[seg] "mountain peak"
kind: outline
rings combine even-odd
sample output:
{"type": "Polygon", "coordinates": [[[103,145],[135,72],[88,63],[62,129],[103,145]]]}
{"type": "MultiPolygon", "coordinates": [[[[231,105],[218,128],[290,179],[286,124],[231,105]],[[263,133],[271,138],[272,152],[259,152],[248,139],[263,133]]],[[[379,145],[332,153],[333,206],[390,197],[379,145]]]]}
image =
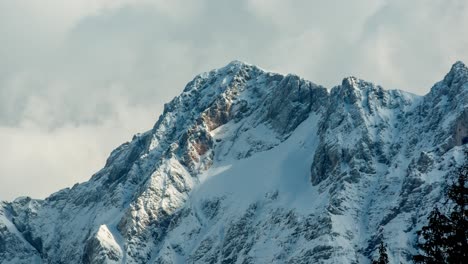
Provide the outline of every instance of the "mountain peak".
{"type": "Polygon", "coordinates": [[[355,88],[359,89],[359,85],[360,81],[357,77],[351,76],[347,77],[345,77],[342,81],[342,86],[350,88],[355,88]]]}
{"type": "Polygon", "coordinates": [[[451,181],[449,172],[462,162],[466,141],[466,103],[468,82],[466,65],[456,62],[447,78],[436,85],[434,94],[422,104],[418,97],[399,92],[387,91],[375,84],[353,77],[346,78],[329,92],[325,88],[292,74],[286,75],[272,73],[240,61],[233,61],[225,66],[196,76],[181,94],[168,103],[153,129],[135,137],[112,152],[104,167],[89,181],[59,192],[42,201],[22,197],[10,203],[0,203],[0,263],[191,263],[367,263],[377,250],[377,242],[383,234],[387,238],[389,259],[409,264],[411,260],[399,257],[411,255],[417,249],[405,241],[415,241],[417,231],[425,222],[431,205],[441,201],[444,183],[451,181]],[[450,94],[455,100],[440,95],[450,94]]]}
{"type": "Polygon", "coordinates": [[[234,66],[238,67],[247,66],[252,66],[252,65],[246,62],[238,60],[233,60],[226,65],[228,66],[234,66]]]}
{"type": "Polygon", "coordinates": [[[362,92],[375,86],[371,83],[353,76],[350,76],[343,79],[341,85],[337,86],[332,89],[332,95],[336,95],[347,103],[354,103],[361,100],[362,92]]]}
{"type": "Polygon", "coordinates": [[[243,61],[237,60],[233,60],[226,65],[224,67],[218,68],[218,71],[225,72],[225,71],[230,72],[243,69],[250,67],[255,67],[255,66],[249,63],[243,61]]]}
{"type": "Polygon", "coordinates": [[[465,64],[461,61],[456,61],[452,66],[450,70],[447,74],[444,79],[444,81],[448,86],[452,86],[452,84],[460,82],[462,80],[468,79],[468,69],[465,64]]]}
{"type": "Polygon", "coordinates": [[[452,98],[459,95],[465,91],[467,87],[465,84],[468,82],[468,69],[465,64],[461,61],[456,61],[452,66],[449,72],[445,76],[443,80],[437,83],[431,88],[431,92],[428,94],[430,98],[431,97],[435,96],[436,98],[442,95],[446,95],[452,98]]]}
{"type": "Polygon", "coordinates": [[[452,66],[451,71],[453,71],[466,70],[464,71],[468,70],[468,69],[464,63],[465,62],[460,61],[456,61],[452,66]]]}

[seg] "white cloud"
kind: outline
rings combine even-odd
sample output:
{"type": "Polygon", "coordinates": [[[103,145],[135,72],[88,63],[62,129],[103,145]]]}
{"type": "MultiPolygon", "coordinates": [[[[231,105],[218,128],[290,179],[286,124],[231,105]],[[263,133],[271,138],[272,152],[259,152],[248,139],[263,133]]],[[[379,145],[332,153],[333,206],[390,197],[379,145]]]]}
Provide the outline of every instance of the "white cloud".
{"type": "Polygon", "coordinates": [[[103,167],[106,158],[117,145],[131,139],[133,134],[147,130],[153,126],[152,121],[156,118],[154,109],[128,105],[124,98],[115,97],[113,111],[105,121],[98,123],[88,123],[74,124],[68,123],[56,128],[46,128],[37,120],[45,120],[39,116],[48,114],[47,107],[44,102],[37,100],[27,106],[34,108],[38,116],[23,119],[21,123],[14,127],[0,126],[0,157],[0,178],[2,183],[0,187],[0,199],[10,199],[22,195],[32,195],[36,197],[45,197],[52,192],[64,187],[86,180],[94,173],[103,167]]]}
{"type": "Polygon", "coordinates": [[[78,1],[38,0],[24,1],[0,1],[0,142],[2,146],[0,152],[0,178],[0,198],[8,199],[21,194],[43,197],[48,193],[88,178],[102,165],[110,150],[131,137],[133,133],[151,128],[163,103],[180,92],[185,84],[197,73],[221,66],[234,59],[244,60],[275,71],[296,73],[315,82],[329,87],[339,84],[343,77],[353,75],[376,82],[388,88],[398,88],[421,94],[425,94],[434,82],[440,80],[455,60],[468,60],[468,40],[464,31],[468,21],[468,4],[465,0],[395,1],[359,0],[355,1],[257,0],[230,1],[208,0],[185,1],[143,0],[84,0],[78,1]]]}

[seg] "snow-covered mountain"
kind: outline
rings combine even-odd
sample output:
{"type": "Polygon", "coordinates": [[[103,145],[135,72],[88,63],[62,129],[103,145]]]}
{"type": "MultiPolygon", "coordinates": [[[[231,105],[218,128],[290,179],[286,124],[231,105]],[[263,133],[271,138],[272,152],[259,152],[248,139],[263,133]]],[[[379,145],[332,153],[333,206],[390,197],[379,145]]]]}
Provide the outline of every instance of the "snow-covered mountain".
{"type": "Polygon", "coordinates": [[[396,90],[385,90],[381,87],[353,77],[345,78],[341,84],[330,90],[294,75],[282,75],[265,71],[255,66],[235,61],[222,68],[198,75],[187,85],[182,93],[165,106],[164,112],[151,130],[138,135],[112,152],[104,167],[87,182],[60,191],[41,201],[25,197],[0,204],[0,263],[368,263],[382,238],[387,243],[391,263],[409,263],[410,255],[414,253],[415,232],[427,222],[426,218],[435,203],[444,199],[443,192],[455,168],[466,160],[465,153],[468,149],[468,68],[461,62],[456,62],[443,80],[435,84],[427,95],[419,96],[396,90]]]}

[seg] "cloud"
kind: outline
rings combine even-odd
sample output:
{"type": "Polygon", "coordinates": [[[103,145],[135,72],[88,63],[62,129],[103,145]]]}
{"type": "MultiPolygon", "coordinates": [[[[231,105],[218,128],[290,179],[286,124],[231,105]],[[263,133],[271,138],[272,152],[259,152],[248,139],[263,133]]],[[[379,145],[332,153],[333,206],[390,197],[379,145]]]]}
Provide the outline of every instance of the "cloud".
{"type": "MultiPolygon", "coordinates": [[[[156,117],[148,108],[128,105],[125,98],[114,97],[115,106],[107,119],[97,123],[81,123],[77,124],[67,123],[55,128],[48,128],[36,121],[47,119],[37,117],[26,119],[16,126],[0,126],[0,133],[1,157],[0,162],[0,176],[2,183],[0,187],[0,199],[11,199],[18,196],[31,195],[38,197],[45,197],[52,192],[64,187],[86,180],[94,173],[104,166],[105,160],[111,150],[121,143],[130,139],[133,134],[150,128],[156,117]]],[[[28,103],[28,107],[34,107],[40,116],[48,112],[46,102],[38,100],[28,103]]]]}
{"type": "Polygon", "coordinates": [[[356,44],[363,48],[356,48],[362,58],[357,67],[360,75],[367,73],[380,79],[372,79],[381,82],[387,86],[399,88],[420,94],[426,93],[433,83],[441,79],[455,61],[468,59],[468,40],[465,36],[463,25],[468,24],[468,2],[459,0],[451,1],[434,0],[430,1],[419,0],[415,1],[406,1],[398,0],[389,2],[380,9],[367,20],[364,26],[363,34],[356,44]]]}
{"type": "Polygon", "coordinates": [[[353,75],[378,83],[388,88],[398,88],[420,94],[426,93],[434,82],[440,80],[455,60],[468,60],[468,41],[462,25],[468,24],[468,8],[465,0],[395,1],[359,0],[355,1],[257,0],[230,1],[208,0],[181,1],[143,0],[83,0],[70,3],[57,0],[0,1],[0,138],[2,145],[0,167],[0,200],[26,194],[41,198],[58,189],[89,178],[104,162],[110,151],[135,133],[151,128],[161,110],[163,104],[179,93],[195,74],[224,65],[232,59],[244,60],[267,69],[285,73],[293,72],[317,83],[330,87],[339,84],[343,77],[353,75]]]}

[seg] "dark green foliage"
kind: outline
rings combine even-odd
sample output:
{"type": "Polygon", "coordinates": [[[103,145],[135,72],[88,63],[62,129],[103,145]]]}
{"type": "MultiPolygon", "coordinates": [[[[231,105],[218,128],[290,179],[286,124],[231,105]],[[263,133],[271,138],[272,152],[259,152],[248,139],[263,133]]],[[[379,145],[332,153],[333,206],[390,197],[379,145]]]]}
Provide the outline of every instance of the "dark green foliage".
{"type": "Polygon", "coordinates": [[[468,165],[465,165],[460,171],[456,182],[449,188],[448,195],[449,199],[455,204],[450,216],[450,220],[452,225],[452,229],[448,241],[448,263],[467,263],[468,259],[468,245],[467,241],[468,235],[468,188],[467,184],[468,172],[468,165]]]}
{"type": "Polygon", "coordinates": [[[422,230],[418,231],[418,236],[423,238],[423,242],[418,242],[417,246],[424,252],[424,254],[416,255],[412,258],[416,263],[441,264],[447,263],[456,264],[467,263],[468,257],[468,203],[468,188],[467,184],[468,176],[468,163],[459,169],[457,180],[449,187],[447,195],[451,205],[452,203],[451,213],[447,216],[440,212],[437,207],[430,213],[428,225],[423,227],[422,230]]]}
{"type": "Polygon", "coordinates": [[[429,214],[429,221],[428,225],[423,227],[421,231],[418,231],[418,236],[422,236],[424,240],[424,243],[418,243],[417,246],[426,253],[423,255],[418,255],[414,256],[414,261],[417,263],[429,263],[433,264],[440,263],[447,263],[447,243],[448,235],[451,229],[451,226],[449,220],[445,215],[441,213],[437,207],[429,214]]]}
{"type": "Polygon", "coordinates": [[[379,247],[379,256],[377,260],[373,260],[372,263],[373,264],[387,264],[389,263],[388,256],[387,252],[386,247],[383,242],[382,240],[379,247]]]}

